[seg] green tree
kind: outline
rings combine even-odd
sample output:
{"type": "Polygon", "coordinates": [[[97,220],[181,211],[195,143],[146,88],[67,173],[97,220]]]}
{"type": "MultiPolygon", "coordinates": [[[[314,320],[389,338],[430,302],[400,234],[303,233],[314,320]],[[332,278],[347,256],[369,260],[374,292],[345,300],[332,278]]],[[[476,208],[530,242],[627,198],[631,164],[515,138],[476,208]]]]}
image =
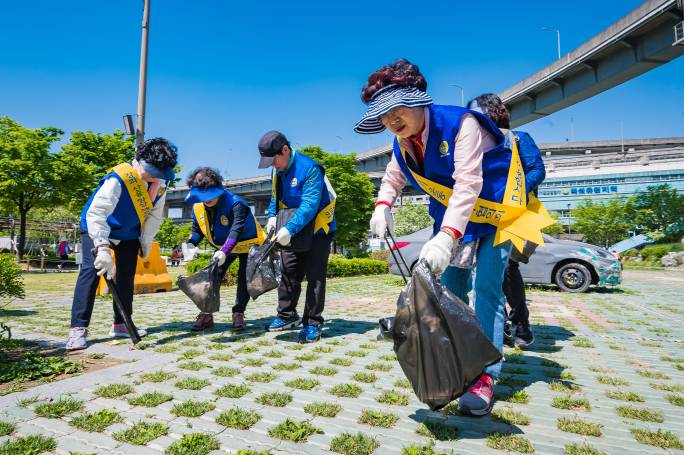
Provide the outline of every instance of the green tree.
{"type": "Polygon", "coordinates": [[[63,201],[67,208],[74,213],[79,213],[88,198],[97,185],[99,180],[114,166],[123,162],[130,161],[135,157],[134,137],[125,137],[123,131],[117,130],[110,135],[89,131],[72,133],[69,141],[55,157],[56,174],[60,188],[62,189],[63,201]]]}
{"type": "Polygon", "coordinates": [[[176,243],[179,245],[187,241],[190,237],[191,233],[192,223],[190,222],[178,226],[176,238],[176,243]]]}
{"type": "Polygon", "coordinates": [[[664,185],[648,186],[646,191],[640,192],[628,201],[626,208],[629,217],[643,230],[654,233],[656,237],[675,239],[684,232],[684,195],[678,193],[676,189],[664,183],[664,185]]]}
{"type": "Polygon", "coordinates": [[[610,200],[603,203],[594,201],[590,199],[586,199],[579,203],[577,207],[570,212],[573,219],[572,230],[583,235],[587,242],[602,246],[607,247],[623,239],[627,236],[627,231],[634,227],[633,222],[628,221],[627,212],[623,201],[616,199],[610,200]]]}
{"type": "Polygon", "coordinates": [[[369,219],[373,209],[373,194],[374,188],[368,175],[357,170],[356,165],[355,154],[345,155],[325,152],[320,146],[307,146],[299,151],[320,163],[325,169],[326,174],[337,195],[335,210],[337,229],[335,236],[335,245],[349,248],[353,248],[363,241],[367,236],[369,219]]]}
{"type": "Polygon", "coordinates": [[[178,239],[178,235],[180,227],[175,224],[169,218],[165,218],[162,222],[160,226],[159,230],[155,238],[159,243],[161,248],[172,248],[177,245],[179,245],[178,239]]]}
{"type": "Polygon", "coordinates": [[[61,138],[62,131],[53,127],[32,129],[24,127],[7,116],[0,118],[0,206],[12,213],[18,213],[20,219],[19,234],[17,245],[17,253],[19,258],[23,258],[26,235],[26,222],[29,211],[36,208],[49,206],[56,203],[59,199],[59,192],[56,183],[56,173],[53,165],[54,155],[50,153],[50,145],[61,138]]]}
{"type": "Polygon", "coordinates": [[[428,212],[428,206],[415,204],[410,199],[407,203],[397,208],[394,214],[395,226],[395,235],[400,236],[407,235],[427,227],[432,226],[434,222],[428,212]]]}
{"type": "Polygon", "coordinates": [[[554,212],[549,214],[555,221],[555,223],[543,229],[542,228],[542,232],[548,235],[554,236],[554,237],[564,233],[564,229],[562,225],[559,221],[559,215],[554,212]]]}

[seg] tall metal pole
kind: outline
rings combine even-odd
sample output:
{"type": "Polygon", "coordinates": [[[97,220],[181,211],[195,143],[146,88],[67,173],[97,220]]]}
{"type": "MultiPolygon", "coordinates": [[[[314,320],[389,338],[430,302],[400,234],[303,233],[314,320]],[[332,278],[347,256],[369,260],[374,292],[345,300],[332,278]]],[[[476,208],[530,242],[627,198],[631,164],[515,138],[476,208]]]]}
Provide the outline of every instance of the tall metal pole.
{"type": "Polygon", "coordinates": [[[557,35],[557,44],[558,60],[560,60],[561,56],[561,45],[560,30],[558,29],[556,29],[557,35]]]}
{"type": "Polygon", "coordinates": [[[140,68],[139,77],[138,96],[137,119],[136,138],[136,145],[142,144],[144,140],[145,130],[146,91],[147,73],[148,49],[149,20],[150,0],[144,0],[144,7],[142,25],[142,36],[141,45],[140,68]]]}

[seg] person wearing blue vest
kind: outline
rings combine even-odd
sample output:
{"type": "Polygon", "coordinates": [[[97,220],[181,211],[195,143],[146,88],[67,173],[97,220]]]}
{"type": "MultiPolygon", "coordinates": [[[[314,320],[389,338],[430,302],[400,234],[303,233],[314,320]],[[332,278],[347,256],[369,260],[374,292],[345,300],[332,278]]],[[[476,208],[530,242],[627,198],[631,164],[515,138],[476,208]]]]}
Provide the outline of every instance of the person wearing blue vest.
{"type": "MultiPolygon", "coordinates": [[[[534,251],[535,245],[529,242],[525,246],[523,255],[513,250],[505,272],[503,287],[506,300],[511,308],[504,329],[504,343],[512,347],[527,348],[534,342],[534,337],[530,328],[529,313],[527,305],[524,283],[519,268],[519,262],[527,262],[534,251]]],[[[513,131],[513,137],[517,142],[519,153],[525,175],[526,191],[536,193],[538,186],[542,183],[545,177],[545,166],[539,149],[530,135],[522,131],[513,131]]],[[[486,93],[475,98],[468,103],[469,108],[485,114],[506,134],[510,129],[510,113],[502,101],[496,94],[486,93]]]]}
{"type": "MultiPolygon", "coordinates": [[[[102,274],[111,279],[114,269],[114,263],[110,249],[116,253],[116,271],[114,280],[121,302],[128,314],[132,314],[133,288],[138,256],[138,252],[143,259],[149,254],[152,243],[162,221],[167,183],[175,179],[174,168],[177,162],[177,148],[165,139],[155,138],[146,141],[137,148],[133,162],[119,164],[103,177],[83,208],[80,219],[82,262],[74,292],[71,321],[71,329],[66,345],[66,350],[78,350],[87,348],[87,333],[94,305],[96,291],[102,274]]],[[[116,337],[129,337],[123,319],[118,310],[114,305],[114,321],[109,335],[116,337]]],[[[147,334],[144,330],[138,329],[140,337],[147,334]]]]}
{"type": "Polygon", "coordinates": [[[258,147],[261,158],[259,168],[273,167],[272,179],[272,195],[268,211],[269,219],[267,225],[268,232],[276,228],[276,218],[280,212],[289,209],[290,217],[276,232],[275,241],[281,245],[282,277],[278,292],[277,315],[265,329],[269,331],[279,331],[303,325],[299,333],[299,342],[314,342],[320,339],[324,320],[322,315],[324,308],[327,267],[331,244],[336,227],[334,212],[336,194],[329,182],[321,165],[299,151],[292,150],[289,141],[281,132],[269,131],[260,139],[258,147]],[[307,280],[305,306],[301,319],[296,311],[301,291],[301,281],[305,276],[307,280]]]}
{"type": "MultiPolygon", "coordinates": [[[[223,179],[217,170],[207,167],[201,167],[194,170],[187,179],[187,184],[190,189],[184,201],[193,204],[191,236],[188,240],[188,254],[185,260],[192,260],[198,252],[198,244],[205,238],[216,250],[212,259],[217,261],[223,277],[234,260],[239,260],[236,300],[232,310],[232,330],[241,330],[245,328],[244,312],[250,296],[247,290],[246,269],[249,246],[262,244],[265,236],[245,200],[223,188],[223,179]]],[[[214,324],[212,313],[200,313],[192,327],[193,332],[212,328],[214,324]]]]}
{"type": "MultiPolygon", "coordinates": [[[[473,302],[478,319],[487,338],[501,351],[503,346],[504,304],[502,281],[511,246],[510,241],[495,245],[496,223],[489,207],[503,201],[507,188],[512,152],[505,144],[505,137],[486,115],[456,106],[435,105],[426,91],[427,83],[417,66],[403,58],[371,74],[362,92],[362,101],[369,106],[354,128],[360,134],[379,133],[386,128],[396,135],[393,154],[380,187],[376,207],[370,223],[372,233],[381,237],[392,224],[391,207],[407,182],[429,196],[429,213],[434,220],[433,238],[425,244],[420,254],[436,275],[442,274],[442,283],[455,294],[463,297],[463,287],[450,276],[470,261],[477,247],[478,272],[473,302]]],[[[493,382],[500,373],[501,362],[486,367],[481,376],[459,400],[458,409],[463,414],[484,415],[490,412],[493,399],[493,382]]],[[[524,197],[519,188],[515,198],[524,197]]]]}

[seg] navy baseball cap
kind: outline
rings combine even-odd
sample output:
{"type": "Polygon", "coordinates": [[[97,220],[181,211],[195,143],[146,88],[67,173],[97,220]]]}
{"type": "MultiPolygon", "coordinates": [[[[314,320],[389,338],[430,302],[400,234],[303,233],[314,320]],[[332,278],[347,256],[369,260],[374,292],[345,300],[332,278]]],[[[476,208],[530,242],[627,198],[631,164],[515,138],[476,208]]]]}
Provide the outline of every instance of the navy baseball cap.
{"type": "Polygon", "coordinates": [[[275,156],[282,151],[282,149],[285,145],[289,146],[289,142],[283,134],[275,130],[271,130],[263,135],[258,144],[258,147],[261,158],[258,167],[261,169],[267,168],[273,165],[275,156]]]}

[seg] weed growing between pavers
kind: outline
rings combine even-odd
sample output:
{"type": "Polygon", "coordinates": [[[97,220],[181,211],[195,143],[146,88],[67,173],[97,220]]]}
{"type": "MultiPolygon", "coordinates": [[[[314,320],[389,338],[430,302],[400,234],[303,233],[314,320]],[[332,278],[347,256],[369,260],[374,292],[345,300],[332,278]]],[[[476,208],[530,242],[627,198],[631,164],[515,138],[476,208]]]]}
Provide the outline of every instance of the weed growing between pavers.
{"type": "Polygon", "coordinates": [[[174,405],[170,412],[174,415],[180,417],[198,417],[216,408],[216,406],[213,402],[203,401],[187,400],[187,401],[174,405]]]}
{"type": "Polygon", "coordinates": [[[434,440],[443,441],[453,441],[458,439],[459,434],[459,430],[456,426],[451,426],[441,422],[425,421],[420,424],[416,429],[416,433],[434,440]]]}
{"type": "Polygon", "coordinates": [[[602,451],[595,448],[586,442],[581,445],[577,444],[570,444],[565,446],[565,450],[564,455],[609,455],[608,452],[602,451]]]}
{"type": "Polygon", "coordinates": [[[676,384],[664,384],[652,383],[650,384],[651,388],[658,390],[662,390],[671,392],[675,392],[684,393],[684,386],[676,384]]]}
{"type": "Polygon", "coordinates": [[[15,426],[15,424],[10,422],[0,421],[0,436],[6,436],[14,432],[15,426]]]}
{"type": "Polygon", "coordinates": [[[320,346],[316,346],[313,350],[313,352],[320,353],[329,353],[333,352],[333,348],[329,346],[325,346],[319,345],[320,346]]]}
{"type": "Polygon", "coordinates": [[[157,392],[150,392],[128,398],[128,403],[133,406],[155,407],[165,402],[173,400],[173,395],[157,392]]]}
{"type": "Polygon", "coordinates": [[[569,382],[557,381],[553,380],[548,385],[550,390],[558,392],[571,393],[578,393],[582,390],[580,386],[569,382]]]}
{"type": "Polygon", "coordinates": [[[27,408],[27,407],[40,401],[39,397],[36,394],[36,396],[25,398],[17,401],[16,405],[23,408],[27,408]]]}
{"type": "Polygon", "coordinates": [[[249,375],[246,379],[251,382],[268,383],[272,381],[278,377],[275,373],[267,372],[260,372],[249,375]]]}
{"type": "Polygon", "coordinates": [[[621,378],[602,375],[601,375],[596,378],[598,382],[603,384],[617,386],[625,386],[629,385],[629,382],[621,378]]]}
{"type": "Polygon", "coordinates": [[[258,340],[255,344],[258,346],[263,346],[261,347],[267,346],[271,346],[277,343],[276,342],[276,341],[269,339],[265,339],[261,340],[258,340]]]}
{"type": "Polygon", "coordinates": [[[82,430],[90,432],[101,432],[114,423],[119,423],[123,421],[123,418],[115,411],[108,409],[104,409],[100,411],[92,413],[87,413],[72,419],[69,423],[73,426],[82,430]]]}
{"type": "Polygon", "coordinates": [[[278,350],[273,349],[263,353],[264,356],[272,358],[280,358],[284,356],[285,354],[278,350]]]}
{"type": "Polygon", "coordinates": [[[82,402],[69,397],[65,397],[52,402],[43,403],[35,407],[34,411],[38,416],[50,418],[59,418],[82,409],[82,402]]]}
{"type": "Polygon", "coordinates": [[[514,388],[519,387],[526,387],[530,383],[525,379],[515,378],[511,376],[507,375],[503,375],[496,379],[496,384],[502,386],[514,388]]]}
{"type": "Polygon", "coordinates": [[[224,353],[219,353],[221,354],[214,354],[207,357],[211,360],[216,361],[229,361],[233,359],[233,355],[224,353]]]}
{"type": "Polygon", "coordinates": [[[261,419],[261,415],[257,412],[252,410],[247,410],[236,407],[223,412],[216,418],[216,423],[229,428],[244,430],[249,429],[261,419]]]}
{"type": "Polygon", "coordinates": [[[671,378],[667,375],[653,370],[648,370],[642,369],[636,371],[638,375],[648,378],[655,379],[665,380],[669,380],[671,378]]]}
{"type": "Polygon", "coordinates": [[[355,434],[345,432],[333,438],[330,444],[330,450],[334,452],[346,455],[371,455],[374,450],[380,446],[380,445],[376,438],[359,432],[355,434]]]}
{"type": "Polygon", "coordinates": [[[661,348],[663,347],[662,343],[653,341],[639,341],[638,344],[645,347],[652,347],[661,348]]]}
{"type": "Polygon", "coordinates": [[[356,350],[352,350],[345,352],[346,353],[344,354],[350,357],[366,357],[368,354],[369,353],[365,351],[356,350]]]}
{"type": "Polygon", "coordinates": [[[510,434],[492,433],[487,437],[486,444],[488,447],[500,450],[520,452],[523,453],[530,453],[534,452],[534,448],[531,442],[523,436],[510,434]]]}
{"type": "Polygon", "coordinates": [[[504,407],[492,410],[492,416],[495,420],[511,425],[523,425],[521,426],[529,425],[530,421],[529,417],[518,411],[516,411],[509,407],[504,407]]]}
{"type": "Polygon", "coordinates": [[[598,373],[611,374],[615,373],[615,370],[609,368],[592,365],[588,369],[593,372],[598,373]]]}
{"type": "Polygon", "coordinates": [[[350,366],[354,363],[351,359],[339,358],[335,358],[329,361],[329,363],[333,365],[342,366],[350,366]]]}
{"type": "Polygon", "coordinates": [[[153,440],[168,433],[168,425],[158,422],[153,423],[144,421],[139,421],[129,428],[112,434],[112,436],[115,440],[135,445],[144,445],[153,440]]]}
{"type": "Polygon", "coordinates": [[[262,394],[256,397],[255,401],[260,404],[276,407],[283,407],[290,403],[293,398],[290,393],[278,392],[270,392],[262,394]]]}
{"type": "Polygon", "coordinates": [[[365,368],[372,371],[377,371],[386,372],[391,370],[393,366],[392,364],[376,362],[366,364],[365,368]]]}
{"type": "Polygon", "coordinates": [[[358,419],[358,423],[367,424],[373,426],[385,428],[390,428],[395,425],[399,418],[396,414],[379,411],[375,410],[367,409],[363,409],[361,414],[358,419]]]}
{"type": "Polygon", "coordinates": [[[400,379],[395,381],[393,385],[396,387],[401,388],[411,389],[413,387],[408,379],[404,378],[405,379],[400,379]]]}
{"type": "Polygon", "coordinates": [[[216,390],[214,394],[220,397],[229,398],[240,398],[242,397],[251,391],[251,389],[248,385],[242,384],[228,384],[216,390]]]}
{"type": "Polygon", "coordinates": [[[676,406],[684,406],[684,396],[675,394],[667,394],[665,398],[672,404],[676,406]]]}
{"type": "Polygon", "coordinates": [[[165,451],[165,455],[205,455],[220,448],[218,440],[213,436],[205,433],[192,433],[190,434],[186,434],[179,440],[171,444],[165,451]]]}
{"type": "MultiPolygon", "coordinates": [[[[526,364],[527,362],[524,358],[523,356],[513,354],[505,357],[505,363],[514,364],[526,364]]],[[[544,362],[545,361],[542,361],[542,366],[544,362]]]]}
{"type": "Polygon", "coordinates": [[[204,354],[204,351],[199,350],[195,349],[191,349],[184,351],[180,356],[180,358],[186,360],[190,360],[196,357],[200,356],[204,354]]]}
{"type": "Polygon", "coordinates": [[[299,355],[295,357],[296,360],[301,361],[313,361],[318,359],[319,357],[320,356],[314,353],[305,353],[299,355]]]}
{"type": "Polygon", "coordinates": [[[662,413],[658,411],[654,411],[643,408],[640,408],[632,406],[620,406],[616,408],[617,413],[622,417],[638,420],[661,423],[664,419],[662,413]]]}
{"type": "Polygon", "coordinates": [[[529,402],[530,398],[526,391],[520,390],[515,392],[501,393],[495,393],[495,399],[499,401],[504,401],[512,403],[521,404],[526,404],[529,402]]]}
{"type": "Polygon", "coordinates": [[[333,376],[337,374],[338,370],[332,367],[321,366],[317,366],[309,370],[310,373],[315,375],[326,376],[333,376]]]}
{"type": "Polygon", "coordinates": [[[502,369],[503,372],[511,374],[526,375],[530,374],[528,370],[520,367],[516,367],[504,366],[502,369]]]}
{"type": "Polygon", "coordinates": [[[562,431],[576,434],[594,436],[602,436],[602,431],[603,425],[601,424],[588,422],[578,418],[559,418],[557,421],[557,428],[562,431]]]}
{"type": "Polygon", "coordinates": [[[28,436],[6,441],[0,445],[0,455],[36,455],[55,450],[57,445],[53,437],[47,437],[40,435],[30,435],[28,436]]]}
{"type": "Polygon", "coordinates": [[[297,351],[302,350],[305,348],[305,345],[301,344],[291,344],[293,345],[286,346],[286,349],[297,351]]]}
{"type": "Polygon", "coordinates": [[[163,345],[161,346],[156,348],[154,352],[165,353],[171,353],[175,352],[179,350],[179,347],[174,345],[163,345]]]}
{"type": "Polygon", "coordinates": [[[406,447],[401,448],[401,455],[453,455],[453,449],[450,453],[442,452],[437,452],[432,445],[421,445],[413,444],[406,447]]]}
{"type": "Polygon", "coordinates": [[[617,390],[612,390],[610,391],[606,391],[606,397],[617,400],[633,402],[644,402],[644,398],[641,396],[633,392],[629,392],[617,390]]]}
{"type": "Polygon", "coordinates": [[[328,392],[333,395],[340,397],[354,398],[358,398],[364,389],[355,384],[345,383],[341,383],[343,384],[338,384],[329,389],[328,392]]]}
{"type": "Polygon", "coordinates": [[[409,396],[403,393],[399,392],[395,390],[391,390],[385,392],[376,398],[376,401],[380,403],[387,404],[402,406],[407,406],[409,403],[409,396]]]}
{"type": "Polygon", "coordinates": [[[221,377],[233,377],[239,374],[240,372],[241,371],[237,368],[231,367],[221,367],[214,369],[212,372],[213,375],[221,377]]]}
{"type": "Polygon", "coordinates": [[[272,455],[272,453],[270,450],[266,450],[262,451],[249,449],[239,449],[236,453],[236,455],[272,455]]]}
{"type": "Polygon", "coordinates": [[[366,383],[374,383],[378,379],[376,375],[374,373],[358,372],[352,376],[352,380],[359,382],[366,383]]]}
{"type": "Polygon", "coordinates": [[[200,390],[207,386],[211,383],[209,380],[201,378],[193,377],[188,377],[178,381],[174,384],[177,388],[181,389],[190,390],[200,390]]]}
{"type": "Polygon", "coordinates": [[[305,412],[314,416],[327,417],[335,417],[338,413],[342,411],[342,407],[339,404],[327,402],[316,402],[308,404],[303,408],[305,412]]]}
{"type": "Polygon", "coordinates": [[[572,343],[575,347],[586,348],[594,348],[595,346],[588,338],[582,337],[576,337],[578,338],[573,338],[572,343]]]}
{"type": "Polygon", "coordinates": [[[260,367],[267,363],[263,359],[253,358],[247,358],[241,360],[240,363],[245,366],[258,367],[260,367]]]}
{"type": "Polygon", "coordinates": [[[129,384],[110,384],[98,387],[94,392],[95,396],[106,398],[114,398],[122,396],[133,392],[134,388],[129,384]]]}
{"type": "Polygon", "coordinates": [[[655,431],[640,429],[630,429],[630,430],[636,441],[637,441],[643,444],[655,446],[663,448],[684,449],[684,446],[678,436],[672,432],[659,429],[655,431]]]}
{"type": "Polygon", "coordinates": [[[278,363],[274,365],[271,367],[275,370],[284,371],[291,371],[297,369],[301,367],[301,363],[278,363]]]}
{"type": "Polygon", "coordinates": [[[584,398],[574,398],[571,396],[559,396],[553,398],[551,405],[553,407],[561,409],[589,411],[591,410],[591,406],[588,400],[584,398]]]}
{"type": "Polygon", "coordinates": [[[145,382],[151,382],[156,383],[163,382],[176,377],[175,373],[163,371],[164,370],[159,370],[159,371],[148,373],[143,374],[139,377],[145,382]]]}
{"type": "Polygon", "coordinates": [[[315,379],[305,378],[295,378],[297,379],[290,380],[284,383],[288,387],[303,390],[310,390],[319,385],[321,385],[319,381],[315,379]]]}
{"type": "Polygon", "coordinates": [[[309,436],[318,433],[323,433],[322,430],[312,425],[307,421],[299,421],[288,418],[287,419],[275,427],[268,429],[268,435],[278,439],[289,440],[295,442],[306,442],[309,436]]]}
{"type": "Polygon", "coordinates": [[[212,368],[210,367],[212,366],[205,362],[199,361],[188,361],[178,364],[179,368],[188,370],[193,371],[198,371],[204,368],[212,368]]]}

